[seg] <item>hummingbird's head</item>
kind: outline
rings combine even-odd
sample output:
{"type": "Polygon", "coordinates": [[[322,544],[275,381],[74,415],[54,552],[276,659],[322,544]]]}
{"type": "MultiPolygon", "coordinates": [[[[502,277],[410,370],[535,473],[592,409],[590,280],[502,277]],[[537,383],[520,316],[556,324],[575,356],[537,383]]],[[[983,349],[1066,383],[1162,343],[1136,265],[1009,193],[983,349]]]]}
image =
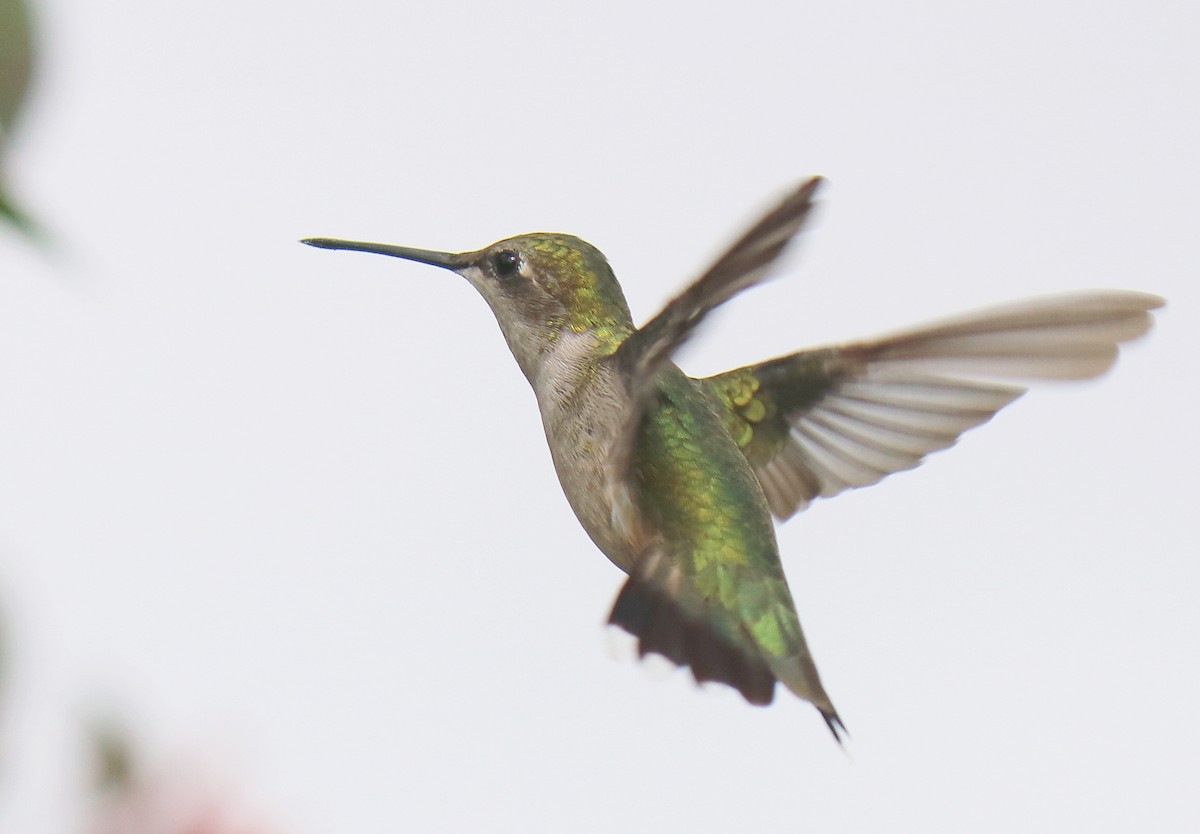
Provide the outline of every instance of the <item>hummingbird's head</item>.
{"type": "Polygon", "coordinates": [[[567,334],[596,334],[601,346],[611,345],[613,349],[633,328],[630,312],[622,291],[604,255],[591,244],[568,234],[535,233],[511,237],[474,252],[447,253],[389,245],[328,239],[307,239],[302,242],[322,248],[366,251],[442,267],[461,274],[484,296],[496,317],[512,351],[529,376],[535,362],[567,334]]]}

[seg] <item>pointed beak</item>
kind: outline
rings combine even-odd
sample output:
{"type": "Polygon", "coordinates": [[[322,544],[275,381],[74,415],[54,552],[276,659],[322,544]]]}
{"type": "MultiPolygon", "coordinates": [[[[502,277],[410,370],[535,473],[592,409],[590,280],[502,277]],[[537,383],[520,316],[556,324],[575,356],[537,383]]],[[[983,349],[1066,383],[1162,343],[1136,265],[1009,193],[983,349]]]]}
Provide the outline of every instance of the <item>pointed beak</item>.
{"type": "Polygon", "coordinates": [[[380,254],[454,270],[458,270],[466,266],[467,262],[463,255],[384,244],[324,238],[310,238],[299,241],[305,244],[319,248],[358,251],[380,254]]]}

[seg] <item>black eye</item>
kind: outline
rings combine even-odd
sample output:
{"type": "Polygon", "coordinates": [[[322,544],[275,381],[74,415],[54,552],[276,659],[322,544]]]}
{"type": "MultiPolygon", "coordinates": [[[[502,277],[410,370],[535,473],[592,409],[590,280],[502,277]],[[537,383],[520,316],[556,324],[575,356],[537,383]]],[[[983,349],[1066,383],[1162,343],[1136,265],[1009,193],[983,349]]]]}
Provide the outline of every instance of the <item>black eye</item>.
{"type": "Polygon", "coordinates": [[[520,264],[520,257],[515,251],[509,250],[503,250],[496,253],[494,257],[494,267],[496,274],[502,277],[507,277],[513,275],[518,271],[520,264]]]}

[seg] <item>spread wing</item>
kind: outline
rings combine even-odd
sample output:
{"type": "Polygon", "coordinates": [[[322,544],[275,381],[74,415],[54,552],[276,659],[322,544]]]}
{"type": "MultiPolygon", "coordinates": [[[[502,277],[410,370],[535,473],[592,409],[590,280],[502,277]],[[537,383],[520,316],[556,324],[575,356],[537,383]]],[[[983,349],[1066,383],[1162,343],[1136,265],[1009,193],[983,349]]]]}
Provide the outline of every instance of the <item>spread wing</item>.
{"type": "Polygon", "coordinates": [[[775,517],[788,519],[814,499],[875,483],[890,474],[918,466],[927,454],[953,446],[962,433],[989,420],[998,411],[1026,391],[1011,381],[1089,379],[1105,373],[1116,360],[1119,344],[1144,334],[1152,324],[1150,311],[1163,305],[1163,299],[1150,294],[1120,291],[1092,291],[1035,299],[973,313],[868,342],[806,351],[704,379],[724,404],[726,424],[756,472],[775,517]]]}
{"type": "Polygon", "coordinates": [[[738,293],[762,281],[773,263],[804,225],[813,204],[813,198],[821,182],[818,176],[806,182],[761,219],[717,260],[707,271],[644,326],[634,333],[619,349],[619,355],[639,380],[650,380],[681,344],[688,338],[706,314],[738,293]]]}

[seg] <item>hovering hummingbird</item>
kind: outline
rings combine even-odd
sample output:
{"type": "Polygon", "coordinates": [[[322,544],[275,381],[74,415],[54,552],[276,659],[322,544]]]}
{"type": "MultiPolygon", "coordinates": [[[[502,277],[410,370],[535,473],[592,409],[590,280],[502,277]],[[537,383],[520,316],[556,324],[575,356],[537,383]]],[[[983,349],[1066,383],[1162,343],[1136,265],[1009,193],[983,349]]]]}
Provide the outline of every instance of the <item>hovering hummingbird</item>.
{"type": "Polygon", "coordinates": [[[983,423],[1025,391],[1011,380],[1093,378],[1115,363],[1118,344],[1146,333],[1162,298],[1133,291],[1092,291],[1040,298],[990,309],[868,341],[808,350],[705,378],[687,377],[671,358],[711,310],[761,280],[805,224],[821,180],[814,177],[792,192],[762,218],[698,279],[641,328],[636,328],[620,286],[601,251],[577,237],[552,233],[523,234],[472,252],[453,254],[391,245],[318,238],[302,241],[315,247],[372,252],[444,268],[462,275],[484,296],[537,399],[555,468],[570,506],[597,547],[628,576],[609,619],[639,639],[639,654],[655,653],[691,670],[696,682],[717,681],[734,687],[753,705],[771,703],[777,681],[818,709],[837,740],[845,731],[809,652],[782,567],[771,517],[785,521],[817,498],[876,483],[887,475],[918,466],[927,454],[953,446],[961,433],[983,423]]]}

